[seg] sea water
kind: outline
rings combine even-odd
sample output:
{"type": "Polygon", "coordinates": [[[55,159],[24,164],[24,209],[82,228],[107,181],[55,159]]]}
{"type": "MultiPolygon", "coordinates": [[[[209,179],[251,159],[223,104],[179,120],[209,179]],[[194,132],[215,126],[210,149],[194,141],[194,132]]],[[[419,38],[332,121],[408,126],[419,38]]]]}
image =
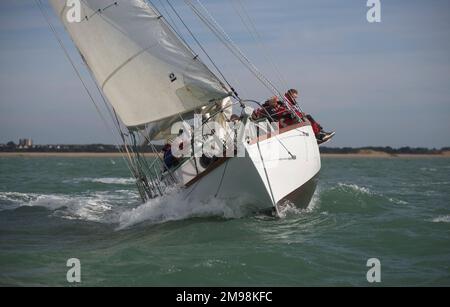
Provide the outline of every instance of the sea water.
{"type": "Polygon", "coordinates": [[[175,191],[170,195],[141,204],[135,185],[122,158],[11,158],[0,158],[0,285],[53,286],[70,286],[66,278],[68,258],[80,259],[81,286],[109,285],[166,286],[299,286],[372,285],[367,281],[368,259],[375,258],[380,261],[381,286],[409,286],[450,285],[450,158],[323,158],[318,188],[308,209],[300,211],[293,206],[284,207],[281,218],[230,210],[226,203],[214,200],[202,204],[188,203],[175,191]]]}

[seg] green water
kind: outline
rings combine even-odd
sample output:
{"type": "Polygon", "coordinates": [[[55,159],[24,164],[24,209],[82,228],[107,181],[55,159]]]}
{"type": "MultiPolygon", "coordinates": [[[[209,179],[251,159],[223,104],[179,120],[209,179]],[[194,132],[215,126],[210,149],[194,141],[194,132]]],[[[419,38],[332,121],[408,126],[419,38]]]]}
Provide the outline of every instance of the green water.
{"type": "Polygon", "coordinates": [[[303,212],[289,207],[281,219],[258,215],[233,215],[224,203],[214,202],[199,209],[175,195],[141,205],[128,171],[121,159],[97,158],[0,158],[0,285],[68,286],[66,260],[77,257],[81,262],[81,286],[102,285],[177,286],[297,286],[370,285],[366,279],[368,258],[378,258],[381,263],[381,286],[450,285],[450,159],[354,159],[324,158],[319,186],[309,209],[303,212]]]}

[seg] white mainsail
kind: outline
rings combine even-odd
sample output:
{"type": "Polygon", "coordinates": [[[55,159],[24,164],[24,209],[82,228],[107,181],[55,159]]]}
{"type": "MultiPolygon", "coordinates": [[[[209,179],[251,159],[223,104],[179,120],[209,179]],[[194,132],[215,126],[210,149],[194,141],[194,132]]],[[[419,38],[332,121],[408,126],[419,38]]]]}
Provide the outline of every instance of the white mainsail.
{"type": "Polygon", "coordinates": [[[81,0],[81,22],[69,22],[66,16],[71,7],[66,7],[66,0],[49,0],[62,21],[101,89],[112,105],[126,127],[134,127],[162,120],[197,109],[220,100],[230,95],[218,79],[188,48],[173,32],[156,10],[143,0],[81,0]]]}

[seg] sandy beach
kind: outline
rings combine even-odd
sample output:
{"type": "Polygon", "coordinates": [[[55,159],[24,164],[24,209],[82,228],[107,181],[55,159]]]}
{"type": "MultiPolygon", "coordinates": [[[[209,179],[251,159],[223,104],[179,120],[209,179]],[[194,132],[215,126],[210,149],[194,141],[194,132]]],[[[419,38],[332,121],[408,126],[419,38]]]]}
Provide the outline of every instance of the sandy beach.
{"type": "Polygon", "coordinates": [[[354,154],[321,154],[322,159],[323,158],[393,158],[391,159],[400,158],[450,158],[450,154],[395,154],[389,154],[385,153],[373,154],[364,154],[356,153],[354,154]]]}
{"type": "Polygon", "coordinates": [[[450,158],[450,151],[445,151],[440,154],[390,154],[385,152],[370,150],[361,150],[357,153],[341,154],[335,154],[331,153],[325,154],[322,153],[321,156],[327,158],[450,158]]]}

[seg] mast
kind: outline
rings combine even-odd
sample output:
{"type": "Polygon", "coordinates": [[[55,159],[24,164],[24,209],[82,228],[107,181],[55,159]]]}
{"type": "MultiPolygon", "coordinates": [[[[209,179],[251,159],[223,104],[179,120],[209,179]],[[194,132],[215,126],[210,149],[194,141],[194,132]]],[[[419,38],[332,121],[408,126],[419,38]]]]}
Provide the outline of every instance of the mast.
{"type": "MultiPolygon", "coordinates": [[[[150,164],[139,151],[137,138],[142,137],[152,146],[150,142],[153,133],[166,129],[175,121],[182,119],[182,115],[192,114],[203,108],[217,105],[227,97],[234,95],[244,108],[243,101],[239,98],[232,87],[226,88],[220,80],[177,35],[154,6],[143,0],[80,0],[81,22],[70,22],[66,17],[70,9],[66,0],[49,0],[67,30],[95,80],[99,89],[111,105],[124,145],[130,168],[135,177],[142,201],[164,194],[164,188],[176,182],[160,156],[150,164]],[[164,167],[170,176],[161,176],[160,171],[164,167]],[[126,133],[122,131],[121,123],[126,127],[126,133]]],[[[259,80],[268,87],[276,91],[269,80],[263,76],[233,43],[213,19],[206,17],[192,5],[191,0],[184,0],[192,9],[243,64],[252,71],[259,80]]]]}
{"type": "MultiPolygon", "coordinates": [[[[164,188],[177,183],[154,146],[149,142],[158,158],[149,163],[139,151],[137,137],[144,137],[148,142],[150,136],[145,134],[149,127],[164,128],[184,114],[195,112],[206,106],[216,104],[232,94],[178,35],[172,29],[155,7],[143,0],[80,0],[81,22],[70,22],[67,16],[71,8],[66,0],[49,0],[75,45],[94,79],[103,99],[108,101],[112,107],[113,114],[110,114],[118,129],[123,143],[121,150],[136,181],[139,192],[143,201],[164,194],[164,188]],[[170,176],[161,177],[160,173],[162,169],[166,169],[170,176]],[[122,123],[127,131],[123,132],[122,123]]],[[[82,83],[84,83],[76,67],[72,65],[79,76],[82,83]]],[[[64,49],[58,34],[54,31],[56,37],[64,49]]],[[[65,53],[71,62],[70,56],[65,53]]],[[[37,1],[42,10],[42,5],[37,1]]],[[[85,87],[90,96],[89,90],[85,87]]]]}

